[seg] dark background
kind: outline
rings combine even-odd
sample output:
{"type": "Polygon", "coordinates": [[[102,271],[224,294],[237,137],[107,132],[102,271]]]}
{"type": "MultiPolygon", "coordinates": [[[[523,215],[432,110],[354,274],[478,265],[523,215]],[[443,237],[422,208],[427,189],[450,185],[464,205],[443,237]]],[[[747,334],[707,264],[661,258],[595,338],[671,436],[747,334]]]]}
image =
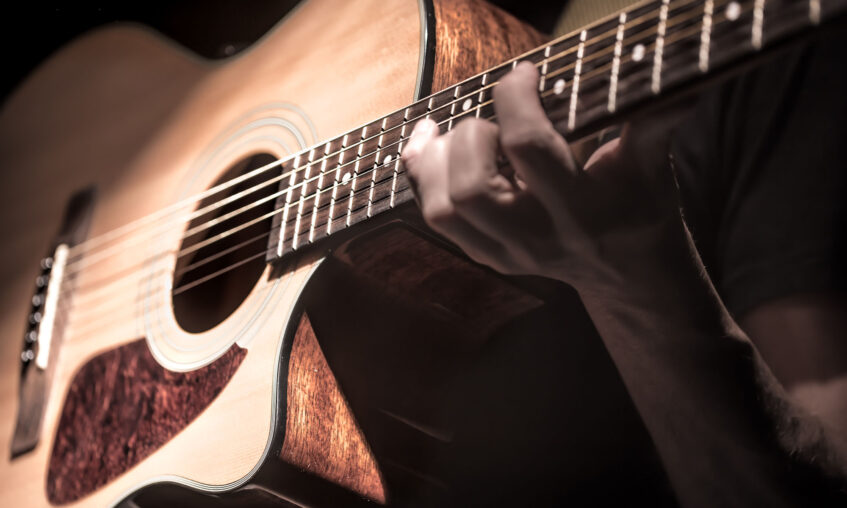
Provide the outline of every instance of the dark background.
{"type": "MultiPolygon", "coordinates": [[[[148,25],[206,58],[219,58],[229,56],[248,46],[278,22],[299,0],[182,0],[164,3],[129,0],[118,2],[32,2],[18,5],[13,11],[7,7],[0,22],[0,38],[3,70],[0,95],[3,99],[38,65],[59,48],[80,34],[102,25],[115,22],[130,22],[148,25]]],[[[564,1],[516,0],[495,0],[490,1],[536,26],[540,31],[551,32],[564,1]]]]}

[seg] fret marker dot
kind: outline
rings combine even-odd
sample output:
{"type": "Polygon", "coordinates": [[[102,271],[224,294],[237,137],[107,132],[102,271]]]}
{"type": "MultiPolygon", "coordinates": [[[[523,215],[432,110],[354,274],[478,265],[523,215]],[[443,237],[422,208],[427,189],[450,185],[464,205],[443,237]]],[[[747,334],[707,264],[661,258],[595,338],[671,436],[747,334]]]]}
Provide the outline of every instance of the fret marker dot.
{"type": "Polygon", "coordinates": [[[634,46],[632,54],[632,59],[637,62],[640,62],[644,58],[646,50],[645,46],[642,44],[638,44],[634,46]]]}
{"type": "Polygon", "coordinates": [[[383,161],[383,165],[385,165],[389,164],[392,160],[392,156],[390,155],[386,155],[383,161]]]}
{"type": "Polygon", "coordinates": [[[472,104],[472,102],[470,98],[469,98],[465,100],[462,105],[462,110],[465,111],[469,110],[472,104]]]}
{"type": "Polygon", "coordinates": [[[559,95],[564,91],[565,87],[565,80],[563,79],[558,79],[554,84],[553,90],[556,95],[559,95]]]}
{"type": "Polygon", "coordinates": [[[741,11],[741,7],[739,3],[734,0],[727,5],[726,10],[726,18],[731,21],[735,21],[740,17],[741,11]]]}
{"type": "Polygon", "coordinates": [[[342,180],[342,184],[346,184],[350,179],[351,178],[351,174],[348,172],[347,172],[343,175],[342,180]]]}

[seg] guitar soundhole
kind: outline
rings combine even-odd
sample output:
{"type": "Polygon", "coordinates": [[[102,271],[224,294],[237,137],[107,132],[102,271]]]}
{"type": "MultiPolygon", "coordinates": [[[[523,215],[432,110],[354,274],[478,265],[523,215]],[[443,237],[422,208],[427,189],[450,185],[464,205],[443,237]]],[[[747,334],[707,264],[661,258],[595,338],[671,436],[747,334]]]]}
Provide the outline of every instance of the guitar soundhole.
{"type": "MultiPolygon", "coordinates": [[[[195,210],[201,210],[242,193],[246,194],[193,219],[185,231],[190,234],[183,239],[174,274],[172,298],[175,317],[180,326],[187,332],[198,333],[209,330],[230,316],[244,300],[259,279],[265,267],[264,254],[267,249],[268,238],[273,217],[259,218],[270,214],[274,208],[274,198],[267,198],[277,191],[279,185],[271,182],[260,189],[251,190],[278,175],[278,170],[261,172],[203,200],[195,210]],[[227,234],[224,238],[214,239],[220,234],[227,234]],[[250,226],[243,226],[254,221],[250,226]]],[[[218,185],[275,161],[275,157],[268,154],[257,154],[244,159],[227,171],[214,185],[218,185]]]]}

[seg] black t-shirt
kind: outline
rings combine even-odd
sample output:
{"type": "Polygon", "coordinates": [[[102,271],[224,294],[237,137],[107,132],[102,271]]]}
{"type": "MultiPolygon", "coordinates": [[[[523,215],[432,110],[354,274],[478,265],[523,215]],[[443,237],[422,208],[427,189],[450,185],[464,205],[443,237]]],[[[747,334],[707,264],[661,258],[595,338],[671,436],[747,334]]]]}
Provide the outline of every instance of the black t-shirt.
{"type": "Polygon", "coordinates": [[[703,95],[695,111],[683,122],[674,139],[672,149],[681,190],[684,214],[705,264],[728,309],[737,317],[766,300],[797,293],[845,290],[845,241],[847,230],[844,201],[847,184],[847,64],[840,51],[847,46],[847,34],[830,34],[815,42],[795,47],[765,64],[703,95]]]}

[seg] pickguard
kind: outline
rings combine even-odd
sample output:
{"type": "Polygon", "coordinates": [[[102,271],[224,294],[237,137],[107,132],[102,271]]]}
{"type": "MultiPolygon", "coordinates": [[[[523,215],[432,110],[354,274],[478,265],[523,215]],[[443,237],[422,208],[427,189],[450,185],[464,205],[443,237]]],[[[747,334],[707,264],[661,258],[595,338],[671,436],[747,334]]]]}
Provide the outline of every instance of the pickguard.
{"type": "Polygon", "coordinates": [[[49,464],[46,488],[49,501],[54,504],[63,504],[75,501],[97,490],[153,453],[188,425],[216,398],[232,377],[245,357],[247,350],[234,345],[222,356],[207,366],[190,372],[174,372],[161,367],[150,353],[146,341],[142,338],[103,353],[91,359],[74,376],[65,399],[49,464]]]}

